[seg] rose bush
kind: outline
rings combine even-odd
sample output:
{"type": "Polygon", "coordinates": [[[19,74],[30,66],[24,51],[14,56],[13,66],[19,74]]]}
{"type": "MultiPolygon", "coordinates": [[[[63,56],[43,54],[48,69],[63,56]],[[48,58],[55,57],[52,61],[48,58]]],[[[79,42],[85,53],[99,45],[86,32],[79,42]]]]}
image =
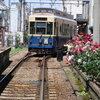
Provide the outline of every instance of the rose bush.
{"type": "Polygon", "coordinates": [[[100,82],[100,44],[96,42],[97,43],[93,43],[91,39],[91,35],[87,34],[80,33],[80,34],[76,36],[78,37],[75,37],[71,40],[66,43],[71,46],[72,46],[72,47],[68,53],[66,60],[66,64],[71,65],[74,67],[77,67],[84,72],[86,72],[86,75],[89,77],[87,78],[92,80],[92,81],[96,80],[96,81],[100,82]]]}

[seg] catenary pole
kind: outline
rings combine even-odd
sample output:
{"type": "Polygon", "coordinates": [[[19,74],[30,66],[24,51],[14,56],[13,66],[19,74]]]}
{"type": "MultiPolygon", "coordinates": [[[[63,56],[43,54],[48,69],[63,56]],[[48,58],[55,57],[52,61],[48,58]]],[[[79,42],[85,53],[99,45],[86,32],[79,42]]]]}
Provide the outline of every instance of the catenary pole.
{"type": "Polygon", "coordinates": [[[26,4],[25,0],[23,0],[23,43],[25,43],[24,39],[26,26],[26,4]]]}
{"type": "Polygon", "coordinates": [[[93,23],[94,23],[93,28],[93,42],[95,43],[96,42],[100,43],[100,0],[94,0],[94,9],[93,14],[94,12],[93,16],[94,14],[93,18],[94,16],[93,23]]]}
{"type": "Polygon", "coordinates": [[[20,32],[22,29],[22,0],[18,0],[20,1],[20,15],[19,20],[20,18],[19,23],[20,21],[19,27],[20,25],[19,30],[20,32]]]}
{"type": "Polygon", "coordinates": [[[30,10],[29,8],[30,12],[29,10],[29,15],[31,15],[31,2],[30,4],[30,10]]]}
{"type": "Polygon", "coordinates": [[[9,1],[9,13],[8,16],[9,14],[8,19],[9,24],[8,29],[10,32],[10,0],[9,1]]]}
{"type": "Polygon", "coordinates": [[[62,0],[63,12],[65,12],[65,4],[64,0],[62,0]]]}
{"type": "Polygon", "coordinates": [[[25,4],[26,6],[25,0],[23,0],[23,32],[25,32],[25,23],[26,25],[25,21],[26,23],[26,19],[25,8],[25,4]]]}

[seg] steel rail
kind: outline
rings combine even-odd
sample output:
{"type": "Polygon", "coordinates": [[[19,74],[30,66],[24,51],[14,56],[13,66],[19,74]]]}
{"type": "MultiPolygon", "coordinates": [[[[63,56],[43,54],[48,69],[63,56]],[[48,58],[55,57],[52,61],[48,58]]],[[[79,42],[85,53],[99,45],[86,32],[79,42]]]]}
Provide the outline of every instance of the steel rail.
{"type": "Polygon", "coordinates": [[[45,57],[44,55],[43,61],[42,74],[42,80],[41,85],[40,96],[40,100],[43,100],[44,98],[44,73],[45,61],[45,57]]]}
{"type": "MultiPolygon", "coordinates": [[[[29,53],[27,53],[27,55],[21,59],[0,81],[0,85],[17,67],[23,60],[27,59],[28,57],[30,57],[30,55],[28,55],[29,53]]],[[[31,56],[32,56],[32,55],[31,56]]]]}

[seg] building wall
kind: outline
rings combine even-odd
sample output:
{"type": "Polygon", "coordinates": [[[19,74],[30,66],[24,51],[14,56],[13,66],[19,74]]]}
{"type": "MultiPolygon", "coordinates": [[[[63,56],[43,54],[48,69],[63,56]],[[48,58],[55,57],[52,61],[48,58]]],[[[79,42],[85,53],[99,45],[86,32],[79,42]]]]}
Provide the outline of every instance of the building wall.
{"type": "MultiPolygon", "coordinates": [[[[24,18],[25,18],[26,21],[26,19],[28,15],[26,17],[27,12],[25,13],[25,16],[23,16],[23,7],[22,6],[21,19],[20,19],[20,6],[16,4],[16,5],[13,5],[11,6],[11,15],[10,16],[11,16],[11,30],[12,32],[23,32],[24,29],[23,29],[23,20],[24,20],[24,18]],[[25,17],[23,18],[23,17],[25,17]]],[[[25,21],[24,21],[25,24],[25,21]]]]}
{"type": "Polygon", "coordinates": [[[11,20],[11,25],[10,23],[11,27],[11,31],[13,32],[17,32],[18,20],[18,9],[16,5],[12,5],[11,8],[11,14],[10,12],[11,16],[10,14],[11,18],[10,16],[11,20]]]}
{"type": "Polygon", "coordinates": [[[70,6],[70,4],[67,9],[67,11],[68,13],[73,12],[70,14],[74,15],[74,19],[76,19],[77,15],[78,14],[82,14],[82,5],[76,6],[78,5],[72,5],[71,9],[70,6]]]}
{"type": "Polygon", "coordinates": [[[82,2],[79,2],[79,5],[77,1],[72,1],[74,0],[70,1],[72,0],[64,2],[68,4],[65,5],[66,10],[67,8],[67,13],[74,15],[74,19],[76,19],[77,15],[78,14],[82,14],[82,2]]]}
{"type": "Polygon", "coordinates": [[[4,0],[0,0],[0,27],[5,27],[6,25],[4,12],[6,9],[6,7],[2,4],[4,4],[4,0]]]}

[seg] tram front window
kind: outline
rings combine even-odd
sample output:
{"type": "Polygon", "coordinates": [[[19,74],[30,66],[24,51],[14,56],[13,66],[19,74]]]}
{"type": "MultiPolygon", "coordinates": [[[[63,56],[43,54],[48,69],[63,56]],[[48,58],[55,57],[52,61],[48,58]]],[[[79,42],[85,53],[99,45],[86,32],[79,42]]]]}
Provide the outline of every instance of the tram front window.
{"type": "Polygon", "coordinates": [[[44,22],[37,22],[36,25],[36,34],[45,34],[46,30],[46,23],[44,22]]]}
{"type": "Polygon", "coordinates": [[[35,32],[35,23],[34,22],[30,22],[30,34],[34,34],[35,32]]]}
{"type": "Polygon", "coordinates": [[[52,22],[48,22],[47,25],[47,34],[52,34],[52,22]]]}

